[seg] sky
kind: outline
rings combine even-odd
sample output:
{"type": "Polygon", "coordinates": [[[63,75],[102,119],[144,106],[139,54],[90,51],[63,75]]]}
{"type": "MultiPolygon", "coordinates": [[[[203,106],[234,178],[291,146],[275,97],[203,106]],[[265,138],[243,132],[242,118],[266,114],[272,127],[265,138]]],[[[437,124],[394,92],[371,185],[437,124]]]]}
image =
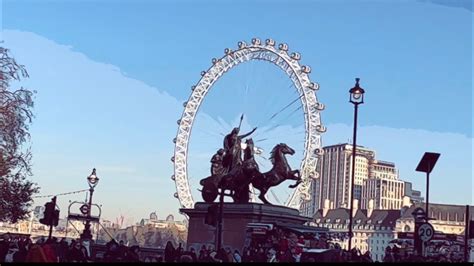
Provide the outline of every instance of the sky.
{"type": "MultiPolygon", "coordinates": [[[[68,0],[62,1],[2,0],[1,38],[19,63],[26,66],[31,77],[17,84],[37,91],[34,111],[36,116],[31,128],[31,144],[33,152],[33,179],[41,188],[40,196],[87,189],[86,178],[95,166],[100,180],[92,199],[103,207],[103,217],[112,220],[123,214],[129,224],[156,211],[161,219],[171,213],[180,219],[178,202],[174,197],[173,166],[170,160],[174,150],[173,142],[183,107],[202,71],[211,67],[211,59],[223,56],[225,48],[236,49],[238,41],[250,42],[253,37],[287,43],[290,51],[302,53],[301,63],[312,67],[311,80],[321,84],[316,98],[327,106],[320,116],[328,131],[322,135],[323,146],[350,141],[352,133],[353,107],[348,101],[348,91],[354,84],[354,77],[361,77],[361,86],[366,90],[365,103],[359,109],[358,144],[376,150],[377,159],[394,162],[400,171],[400,178],[413,183],[415,188],[425,193],[425,176],[414,170],[425,151],[440,152],[441,156],[430,179],[430,202],[466,205],[473,202],[472,57],[472,2],[459,0],[381,1],[291,1],[287,0],[223,1],[68,0]]],[[[201,106],[193,127],[189,152],[190,183],[194,199],[198,200],[198,180],[209,175],[209,158],[222,144],[222,137],[236,125],[241,114],[245,113],[243,131],[259,126],[254,138],[266,157],[273,146],[281,142],[287,143],[297,151],[289,160],[293,168],[298,168],[304,149],[304,117],[297,103],[279,114],[281,109],[298,96],[290,81],[281,70],[268,63],[251,61],[233,68],[215,84],[201,106]]],[[[86,199],[84,193],[58,197],[63,216],[70,201],[86,199]]],[[[291,190],[281,187],[268,196],[269,201],[283,203],[291,190]]],[[[262,169],[268,169],[271,165],[262,157],[257,157],[262,169]]],[[[47,198],[38,198],[34,204],[43,204],[47,198]]]]}

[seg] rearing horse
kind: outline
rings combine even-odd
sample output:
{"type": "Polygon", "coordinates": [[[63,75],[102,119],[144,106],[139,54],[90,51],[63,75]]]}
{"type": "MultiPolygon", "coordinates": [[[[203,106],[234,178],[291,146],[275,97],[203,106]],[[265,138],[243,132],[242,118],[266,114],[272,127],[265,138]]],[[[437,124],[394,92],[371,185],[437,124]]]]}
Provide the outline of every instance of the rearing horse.
{"type": "Polygon", "coordinates": [[[276,186],[286,180],[296,180],[296,183],[293,185],[289,185],[290,188],[294,188],[302,182],[299,170],[292,170],[287,161],[285,155],[288,154],[292,155],[296,152],[284,143],[277,144],[272,150],[270,158],[273,165],[272,169],[265,173],[260,174],[252,179],[252,185],[260,191],[259,199],[266,204],[272,204],[266,200],[265,195],[270,187],[276,186]]]}

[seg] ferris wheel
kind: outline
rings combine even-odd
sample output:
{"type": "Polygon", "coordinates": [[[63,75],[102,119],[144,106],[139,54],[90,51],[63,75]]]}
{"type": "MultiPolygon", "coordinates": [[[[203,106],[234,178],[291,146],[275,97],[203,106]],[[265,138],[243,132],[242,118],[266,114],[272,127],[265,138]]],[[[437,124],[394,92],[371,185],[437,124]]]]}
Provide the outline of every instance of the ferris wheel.
{"type": "Polygon", "coordinates": [[[183,103],[184,110],[181,117],[177,122],[179,126],[176,138],[172,139],[175,145],[174,155],[171,159],[174,165],[174,173],[171,178],[175,182],[176,190],[174,197],[178,199],[182,208],[194,208],[194,202],[188,177],[188,155],[189,141],[196,116],[203,100],[216,81],[232,68],[242,63],[253,60],[262,60],[278,66],[292,82],[300,97],[302,108],[304,114],[305,128],[304,153],[300,166],[302,182],[293,192],[285,205],[292,208],[300,209],[301,203],[310,200],[310,186],[312,178],[318,178],[319,174],[316,170],[318,159],[322,153],[321,142],[321,134],[327,130],[321,123],[320,112],[324,109],[324,105],[317,100],[316,93],[319,89],[319,85],[309,79],[311,68],[305,65],[300,65],[301,54],[295,52],[288,54],[288,44],[282,43],[277,46],[274,40],[268,38],[263,44],[259,38],[253,38],[250,45],[242,41],[238,43],[238,47],[235,51],[226,47],[224,56],[218,59],[213,58],[211,67],[206,71],[201,71],[201,77],[197,84],[191,87],[192,92],[188,100],[183,103]]]}

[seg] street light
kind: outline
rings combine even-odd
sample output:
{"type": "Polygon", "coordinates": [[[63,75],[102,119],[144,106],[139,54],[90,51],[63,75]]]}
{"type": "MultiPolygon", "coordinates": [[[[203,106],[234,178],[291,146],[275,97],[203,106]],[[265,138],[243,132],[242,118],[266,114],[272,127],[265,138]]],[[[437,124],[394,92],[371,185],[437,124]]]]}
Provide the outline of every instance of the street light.
{"type": "Polygon", "coordinates": [[[98,183],[99,179],[96,174],[96,169],[94,168],[91,174],[87,178],[89,185],[92,189],[95,188],[95,187],[98,183]]]}
{"type": "Polygon", "coordinates": [[[364,95],[365,91],[359,85],[360,78],[356,78],[356,83],[354,87],[349,90],[350,95],[349,102],[353,103],[355,108],[354,113],[353,139],[352,156],[352,164],[351,187],[351,193],[349,217],[349,239],[348,248],[350,251],[352,247],[353,227],[353,214],[352,216],[354,205],[353,207],[354,201],[354,191],[355,169],[356,147],[357,125],[358,105],[364,103],[364,95]]]}
{"type": "Polygon", "coordinates": [[[96,174],[96,169],[94,168],[92,172],[87,178],[88,183],[90,188],[89,190],[90,194],[88,205],[87,216],[86,223],[83,232],[81,236],[81,239],[88,239],[88,240],[92,239],[92,234],[90,230],[90,223],[92,202],[92,198],[94,190],[99,181],[99,179],[96,174]]]}

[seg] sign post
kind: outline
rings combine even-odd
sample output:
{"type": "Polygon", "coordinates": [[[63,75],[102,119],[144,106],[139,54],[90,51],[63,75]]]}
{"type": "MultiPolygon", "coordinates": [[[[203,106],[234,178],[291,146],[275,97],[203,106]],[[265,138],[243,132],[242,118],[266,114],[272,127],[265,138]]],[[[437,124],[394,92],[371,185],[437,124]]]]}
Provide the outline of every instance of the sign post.
{"type": "Polygon", "coordinates": [[[423,156],[416,169],[416,171],[426,173],[426,203],[425,212],[427,217],[426,217],[428,220],[429,216],[429,175],[433,169],[440,155],[439,153],[426,152],[423,156]]]}
{"type": "Polygon", "coordinates": [[[423,256],[426,256],[426,248],[429,242],[433,237],[435,232],[433,227],[430,223],[426,222],[422,224],[417,228],[417,237],[421,240],[422,244],[422,250],[421,254],[423,254],[423,256]]]}

